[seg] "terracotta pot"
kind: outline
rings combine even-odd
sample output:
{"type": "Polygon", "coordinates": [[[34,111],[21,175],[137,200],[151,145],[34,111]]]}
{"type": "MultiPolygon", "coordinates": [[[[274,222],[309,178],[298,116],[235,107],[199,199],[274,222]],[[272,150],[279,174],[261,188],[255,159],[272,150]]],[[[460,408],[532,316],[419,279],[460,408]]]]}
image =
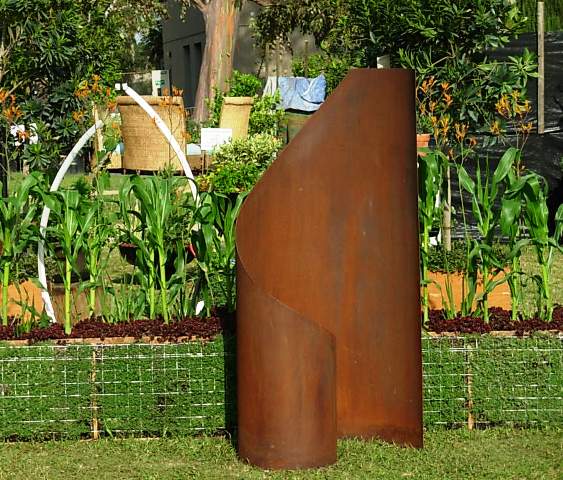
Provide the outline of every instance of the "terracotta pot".
{"type": "MultiPolygon", "coordinates": [[[[8,315],[18,317],[22,315],[22,307],[17,303],[24,302],[33,306],[38,313],[44,311],[44,304],[41,295],[41,289],[29,279],[16,285],[9,285],[8,290],[9,301],[8,308],[8,315]]],[[[78,293],[79,283],[72,283],[71,288],[73,297],[72,306],[72,320],[75,322],[89,317],[88,296],[87,290],[78,293]]],[[[58,322],[62,324],[64,317],[64,285],[50,282],[48,288],[55,313],[58,322]]],[[[97,294],[98,304],[96,307],[96,313],[100,313],[101,309],[99,301],[101,290],[99,288],[97,294]]],[[[25,314],[25,319],[29,319],[30,315],[29,312],[25,314]]],[[[3,294],[0,290],[0,302],[3,294]]]]}
{"type": "MultiPolygon", "coordinates": [[[[439,272],[429,272],[429,282],[428,289],[429,305],[430,309],[443,309],[443,298],[448,301],[446,285],[448,274],[439,272]]],[[[507,281],[495,287],[488,297],[489,307],[499,307],[509,311],[512,307],[510,290],[507,281]]],[[[462,301],[464,297],[464,293],[463,281],[464,275],[460,273],[450,273],[449,278],[456,310],[460,310],[462,301]]],[[[482,281],[478,281],[477,294],[483,291],[482,281]]],[[[499,273],[494,279],[502,278],[503,273],[499,273]]]]}
{"type": "MultiPolygon", "coordinates": [[[[417,140],[417,151],[421,149],[422,148],[424,148],[428,147],[431,135],[429,134],[417,134],[416,138],[417,140]]],[[[418,155],[423,156],[426,154],[422,152],[418,152],[418,155]]]]}

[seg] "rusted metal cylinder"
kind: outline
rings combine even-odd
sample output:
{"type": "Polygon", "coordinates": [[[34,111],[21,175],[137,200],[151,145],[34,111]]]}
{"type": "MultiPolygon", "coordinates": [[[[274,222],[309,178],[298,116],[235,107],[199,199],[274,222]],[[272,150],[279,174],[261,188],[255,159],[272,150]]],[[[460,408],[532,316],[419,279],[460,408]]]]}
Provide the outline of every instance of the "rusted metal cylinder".
{"type": "Polygon", "coordinates": [[[237,352],[239,456],[263,468],[303,468],[328,464],[336,460],[336,438],[344,436],[376,437],[406,445],[422,447],[422,378],[421,365],[414,81],[412,72],[401,70],[353,70],[264,175],[244,204],[237,225],[237,352]]]}

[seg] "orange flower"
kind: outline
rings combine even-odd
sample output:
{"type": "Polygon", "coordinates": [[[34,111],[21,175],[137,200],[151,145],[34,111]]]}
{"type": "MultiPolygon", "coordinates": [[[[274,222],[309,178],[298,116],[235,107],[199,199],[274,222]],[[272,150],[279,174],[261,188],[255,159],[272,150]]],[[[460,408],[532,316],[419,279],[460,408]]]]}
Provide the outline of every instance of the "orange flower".
{"type": "Polygon", "coordinates": [[[6,119],[7,119],[9,123],[13,123],[14,122],[23,115],[23,114],[20,108],[14,103],[11,104],[11,105],[3,110],[3,114],[6,119]]]}
{"type": "Polygon", "coordinates": [[[511,114],[511,109],[509,101],[507,96],[503,94],[500,100],[496,103],[495,108],[496,106],[496,111],[502,116],[506,118],[509,118],[511,114]]]}
{"type": "Polygon", "coordinates": [[[72,112],[72,117],[74,121],[78,123],[82,122],[82,121],[84,117],[84,112],[82,111],[76,111],[72,112]]]}
{"type": "Polygon", "coordinates": [[[449,83],[447,82],[443,82],[440,84],[443,91],[447,91],[450,87],[449,83]]]}
{"type": "Polygon", "coordinates": [[[449,107],[453,102],[452,96],[449,94],[445,92],[443,92],[444,101],[447,107],[449,107]]]}
{"type": "Polygon", "coordinates": [[[520,117],[524,116],[531,111],[531,102],[527,99],[525,102],[521,104],[517,103],[514,105],[514,113],[520,117]]]}
{"type": "Polygon", "coordinates": [[[527,122],[526,124],[522,124],[519,128],[519,131],[524,135],[528,135],[531,133],[533,126],[532,122],[527,122]]]}
{"type": "Polygon", "coordinates": [[[440,126],[441,132],[444,137],[446,137],[450,128],[449,119],[448,115],[440,118],[440,126]]]}
{"type": "Polygon", "coordinates": [[[496,120],[491,124],[490,129],[490,131],[492,134],[497,136],[501,134],[501,129],[500,124],[498,120],[496,120]]]}
{"type": "Polygon", "coordinates": [[[455,129],[455,133],[456,139],[460,142],[462,142],[466,135],[468,131],[468,126],[467,124],[463,124],[455,123],[454,125],[455,129]]]}
{"type": "Polygon", "coordinates": [[[468,144],[470,148],[472,148],[476,146],[478,142],[476,137],[474,136],[472,136],[468,138],[468,144]]]}
{"type": "Polygon", "coordinates": [[[0,103],[3,104],[8,97],[8,93],[6,90],[2,89],[0,89],[0,103]]]}

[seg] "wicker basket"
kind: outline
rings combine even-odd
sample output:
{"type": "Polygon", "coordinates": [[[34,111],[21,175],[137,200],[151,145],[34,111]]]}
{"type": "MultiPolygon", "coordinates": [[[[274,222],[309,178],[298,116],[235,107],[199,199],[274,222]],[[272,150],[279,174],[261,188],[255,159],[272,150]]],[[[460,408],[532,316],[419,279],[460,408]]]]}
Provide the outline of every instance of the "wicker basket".
{"type": "MultiPolygon", "coordinates": [[[[124,147],[124,152],[122,158],[122,165],[123,169],[139,171],[156,171],[171,167],[174,171],[182,169],[179,159],[155,123],[132,98],[125,96],[117,97],[117,102],[121,116],[121,130],[124,147]]],[[[186,116],[182,97],[164,97],[144,96],[143,98],[156,112],[168,127],[184,152],[186,148],[186,116]]]]}
{"type": "Polygon", "coordinates": [[[246,138],[248,134],[249,120],[253,102],[253,97],[224,97],[220,118],[220,128],[228,128],[232,129],[232,139],[246,138]]]}

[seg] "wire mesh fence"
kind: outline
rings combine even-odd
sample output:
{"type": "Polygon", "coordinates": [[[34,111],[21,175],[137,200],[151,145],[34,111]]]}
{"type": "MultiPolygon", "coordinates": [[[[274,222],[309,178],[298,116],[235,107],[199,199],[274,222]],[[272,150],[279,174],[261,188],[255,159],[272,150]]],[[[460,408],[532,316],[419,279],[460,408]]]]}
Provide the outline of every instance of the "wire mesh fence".
{"type": "Polygon", "coordinates": [[[526,338],[482,336],[423,338],[424,401],[424,426],[440,426],[453,427],[466,425],[470,428],[501,425],[526,426],[563,426],[563,337],[546,335],[526,338]]]}
{"type": "MultiPolygon", "coordinates": [[[[0,346],[0,440],[30,440],[58,438],[97,438],[101,436],[151,436],[211,433],[235,427],[236,413],[235,357],[233,338],[219,338],[214,341],[173,344],[68,345],[0,346]]],[[[424,401],[424,423],[426,428],[466,426],[470,428],[506,424],[518,426],[563,426],[563,337],[499,338],[485,337],[435,337],[423,339],[424,401]]]]}

